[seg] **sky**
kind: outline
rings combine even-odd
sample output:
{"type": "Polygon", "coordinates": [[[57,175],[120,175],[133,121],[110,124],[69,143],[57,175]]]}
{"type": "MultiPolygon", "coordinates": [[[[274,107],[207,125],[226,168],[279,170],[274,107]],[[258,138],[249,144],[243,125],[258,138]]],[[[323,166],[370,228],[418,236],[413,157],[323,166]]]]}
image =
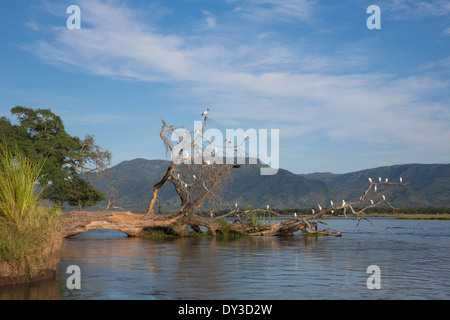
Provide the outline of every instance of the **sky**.
{"type": "Polygon", "coordinates": [[[317,0],[205,0],[167,1],[69,0],[3,1],[0,5],[0,115],[12,119],[10,109],[15,106],[50,109],[61,117],[68,133],[82,138],[87,134],[93,135],[99,145],[112,153],[112,165],[135,158],[170,159],[159,136],[162,121],[192,130],[196,121],[202,121],[201,113],[209,107],[209,126],[225,133],[227,129],[279,130],[279,167],[295,173],[329,172],[344,173],[382,166],[412,163],[450,163],[450,1],[366,0],[321,1],[317,0]],[[67,28],[73,12],[66,12],[70,4],[80,7],[80,29],[67,28]],[[370,5],[379,6],[379,16],[367,10],[370,5]],[[369,28],[367,21],[380,23],[380,28],[369,28]]]}

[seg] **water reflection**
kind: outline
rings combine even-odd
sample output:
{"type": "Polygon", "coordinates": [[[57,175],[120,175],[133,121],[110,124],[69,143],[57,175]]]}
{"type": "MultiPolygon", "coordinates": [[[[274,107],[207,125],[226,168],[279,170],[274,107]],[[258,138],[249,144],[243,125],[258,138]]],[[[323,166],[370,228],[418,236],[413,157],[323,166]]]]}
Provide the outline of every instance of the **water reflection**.
{"type": "Polygon", "coordinates": [[[160,241],[126,237],[122,234],[109,231],[93,231],[64,241],[62,260],[59,264],[56,281],[6,291],[0,289],[0,299],[229,299],[450,299],[450,283],[447,276],[450,271],[450,222],[415,221],[405,223],[390,219],[378,219],[373,226],[367,224],[355,229],[354,224],[340,220],[333,221],[333,227],[346,233],[343,238],[325,237],[247,237],[230,241],[209,238],[160,241]],[[382,290],[368,290],[366,286],[366,268],[373,263],[380,266],[382,274],[382,290]],[[74,264],[81,268],[81,290],[70,290],[66,288],[67,267],[74,264]]]}

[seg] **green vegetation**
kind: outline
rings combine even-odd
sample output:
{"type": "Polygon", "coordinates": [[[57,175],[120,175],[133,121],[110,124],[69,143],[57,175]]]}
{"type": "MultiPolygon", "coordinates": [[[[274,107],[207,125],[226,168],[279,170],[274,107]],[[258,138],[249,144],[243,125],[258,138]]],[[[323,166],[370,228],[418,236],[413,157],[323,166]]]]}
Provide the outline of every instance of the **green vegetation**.
{"type": "Polygon", "coordinates": [[[49,259],[48,255],[51,250],[47,249],[53,246],[55,242],[61,240],[57,211],[40,206],[38,199],[41,191],[36,191],[36,186],[42,166],[34,164],[27,158],[19,153],[13,154],[3,146],[0,155],[0,263],[8,263],[9,268],[18,273],[24,273],[28,276],[34,276],[41,270],[46,268],[49,259]]]}
{"type": "Polygon", "coordinates": [[[70,136],[65,130],[62,120],[48,109],[33,109],[17,106],[11,109],[11,114],[18,119],[18,124],[14,124],[4,117],[0,117],[0,144],[14,152],[18,151],[28,157],[32,163],[42,163],[39,179],[40,186],[45,188],[40,196],[53,202],[63,208],[64,203],[75,204],[79,206],[95,204],[103,198],[101,193],[93,188],[87,181],[80,177],[80,175],[104,171],[110,163],[111,155],[108,151],[104,151],[96,145],[93,137],[88,135],[83,139],[70,136]]]}
{"type": "Polygon", "coordinates": [[[145,235],[144,238],[155,240],[165,240],[179,238],[180,236],[174,233],[171,229],[163,227],[159,227],[157,228],[151,228],[147,229],[148,234],[145,235]]]}
{"type": "Polygon", "coordinates": [[[450,220],[450,214],[400,214],[396,216],[398,220],[399,219],[409,219],[428,220],[450,220]]]}

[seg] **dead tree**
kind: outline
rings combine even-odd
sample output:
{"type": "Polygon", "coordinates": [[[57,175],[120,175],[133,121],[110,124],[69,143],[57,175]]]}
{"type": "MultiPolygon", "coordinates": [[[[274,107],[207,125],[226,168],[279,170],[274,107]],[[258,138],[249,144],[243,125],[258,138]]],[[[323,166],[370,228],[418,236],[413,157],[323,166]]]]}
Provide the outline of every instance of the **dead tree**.
{"type": "Polygon", "coordinates": [[[370,184],[358,201],[348,202],[344,200],[337,206],[331,201],[328,207],[318,205],[318,213],[314,211],[311,215],[262,224],[248,219],[249,212],[256,215],[279,216],[276,212],[269,209],[261,209],[243,210],[238,208],[236,204],[234,209],[220,197],[219,192],[232,169],[241,167],[236,160],[223,162],[224,150],[232,151],[236,159],[246,154],[242,148],[247,138],[235,145],[229,141],[224,145],[211,141],[204,135],[208,120],[205,115],[202,124],[202,128],[192,132],[180,127],[166,124],[163,119],[160,136],[167,150],[172,157],[172,161],[162,179],[154,185],[151,201],[145,214],[137,215],[126,212],[106,212],[112,202],[101,212],[84,214],[82,219],[72,213],[64,214],[65,227],[65,237],[92,229],[111,229],[124,232],[131,236],[145,235],[148,228],[165,228],[176,234],[183,236],[190,236],[195,232],[201,232],[206,229],[213,236],[224,229],[251,236],[275,235],[290,236],[297,232],[304,234],[340,236],[341,232],[328,228],[320,230],[319,225],[328,225],[322,220],[330,216],[354,216],[359,223],[366,219],[366,211],[370,208],[385,204],[394,208],[377,189],[382,186],[405,185],[402,181],[392,183],[387,179],[376,182],[369,178],[370,184]],[[156,214],[153,210],[160,188],[167,183],[172,183],[181,203],[179,210],[170,214],[156,214]],[[218,209],[222,209],[227,206],[230,210],[224,214],[217,214],[218,209]],[[209,217],[201,213],[206,211],[210,212],[209,217]],[[228,219],[234,220],[232,223],[223,221],[228,219]],[[194,232],[187,231],[189,225],[194,232]]]}

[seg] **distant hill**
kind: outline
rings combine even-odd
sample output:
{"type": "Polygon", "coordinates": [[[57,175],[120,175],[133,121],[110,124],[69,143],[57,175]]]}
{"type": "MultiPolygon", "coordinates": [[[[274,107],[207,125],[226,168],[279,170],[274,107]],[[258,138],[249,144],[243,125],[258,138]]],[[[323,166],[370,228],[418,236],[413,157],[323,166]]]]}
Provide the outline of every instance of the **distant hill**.
{"type": "Polygon", "coordinates": [[[406,164],[400,165],[386,166],[343,174],[318,173],[298,175],[305,178],[320,180],[334,187],[353,190],[353,195],[357,195],[358,191],[366,187],[369,177],[377,181],[380,176],[383,180],[388,177],[390,182],[398,182],[400,177],[409,185],[405,188],[393,187],[383,190],[395,206],[404,207],[439,207],[450,206],[450,164],[406,164]]]}
{"type": "MultiPolygon", "coordinates": [[[[328,205],[331,199],[338,203],[343,199],[353,201],[359,198],[364,190],[368,187],[368,177],[375,179],[388,177],[392,181],[398,181],[400,176],[409,183],[408,187],[393,186],[386,188],[380,188],[379,194],[370,196],[380,196],[382,192],[394,206],[401,207],[437,207],[450,206],[450,165],[446,164],[425,165],[419,164],[398,165],[364,170],[345,174],[322,173],[302,174],[294,174],[281,168],[277,174],[264,176],[260,175],[260,165],[251,165],[245,164],[240,168],[232,170],[230,182],[226,186],[221,197],[233,204],[237,202],[241,208],[248,207],[264,207],[268,204],[273,208],[279,209],[317,207],[317,204],[328,205]]],[[[90,182],[112,200],[118,200],[117,206],[135,212],[143,212],[147,209],[154,185],[163,177],[170,162],[163,160],[134,159],[129,161],[125,161],[109,169],[108,176],[99,177],[91,176],[90,182]]],[[[161,188],[159,195],[163,212],[176,210],[180,203],[172,185],[168,183],[161,188]]],[[[100,203],[96,209],[104,207],[105,203],[100,203]]]]}

